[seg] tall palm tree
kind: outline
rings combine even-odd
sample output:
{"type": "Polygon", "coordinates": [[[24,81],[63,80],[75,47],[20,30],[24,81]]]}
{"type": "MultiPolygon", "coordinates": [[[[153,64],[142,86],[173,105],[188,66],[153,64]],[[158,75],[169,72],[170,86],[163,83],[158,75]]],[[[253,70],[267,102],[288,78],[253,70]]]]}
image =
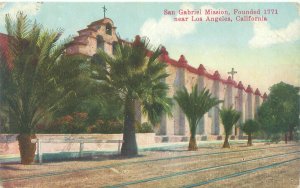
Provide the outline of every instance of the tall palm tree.
{"type": "Polygon", "coordinates": [[[199,123],[204,114],[209,111],[212,107],[222,102],[216,98],[212,97],[210,92],[209,91],[209,90],[204,88],[199,94],[197,86],[196,84],[192,89],[191,93],[188,93],[187,89],[185,87],[181,90],[177,91],[174,97],[178,104],[185,114],[187,118],[189,123],[190,133],[190,139],[188,149],[191,150],[195,150],[199,149],[197,147],[196,138],[195,138],[197,126],[199,123]]]}
{"type": "Polygon", "coordinates": [[[142,105],[143,111],[147,113],[150,120],[154,123],[158,122],[162,113],[170,109],[170,99],[167,98],[167,94],[168,86],[163,81],[168,75],[165,69],[167,65],[159,61],[159,57],[161,53],[161,48],[159,47],[152,52],[149,51],[150,47],[148,39],[143,38],[142,40],[138,35],[132,45],[120,42],[115,48],[115,52],[113,57],[101,50],[97,51],[100,58],[101,63],[94,63],[94,78],[99,80],[99,83],[106,85],[114,89],[120,96],[124,103],[124,121],[123,142],[121,150],[121,155],[128,156],[134,156],[138,154],[135,132],[135,119],[136,110],[135,106],[136,102],[142,105]]]}
{"type": "Polygon", "coordinates": [[[35,144],[31,144],[31,138],[35,138],[35,128],[38,123],[61,107],[76,95],[82,88],[77,88],[78,85],[82,86],[84,76],[84,58],[64,56],[64,44],[58,45],[57,42],[62,32],[49,31],[41,28],[43,27],[35,22],[31,23],[23,13],[19,12],[16,16],[16,21],[12,20],[10,16],[6,14],[6,27],[9,38],[8,45],[8,51],[12,62],[8,62],[8,59],[2,58],[0,65],[0,86],[1,96],[0,98],[1,114],[9,117],[10,127],[19,133],[18,139],[21,156],[21,162],[24,164],[30,164],[34,158],[35,144]]]}
{"type": "Polygon", "coordinates": [[[224,126],[225,138],[223,146],[223,148],[230,148],[230,145],[228,140],[229,138],[229,136],[232,132],[233,125],[237,123],[241,115],[240,112],[237,111],[232,108],[234,107],[226,108],[223,107],[220,111],[220,116],[223,126],[224,126]]]}
{"type": "Polygon", "coordinates": [[[252,146],[252,134],[258,131],[260,127],[258,122],[256,120],[250,119],[248,120],[243,124],[242,124],[240,128],[248,135],[248,139],[247,146],[252,146]]]}

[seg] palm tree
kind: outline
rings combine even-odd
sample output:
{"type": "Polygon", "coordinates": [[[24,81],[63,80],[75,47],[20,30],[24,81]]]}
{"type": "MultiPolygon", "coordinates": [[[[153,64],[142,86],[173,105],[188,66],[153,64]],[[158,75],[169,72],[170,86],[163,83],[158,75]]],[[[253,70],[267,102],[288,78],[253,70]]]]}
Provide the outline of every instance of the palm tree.
{"type": "Polygon", "coordinates": [[[0,65],[0,89],[1,93],[0,102],[2,114],[9,118],[10,125],[11,129],[19,133],[18,138],[22,164],[29,164],[33,162],[35,149],[35,144],[31,144],[31,138],[35,138],[36,125],[65,104],[84,88],[77,88],[78,84],[85,85],[81,84],[84,79],[84,65],[85,59],[78,57],[69,57],[63,55],[65,49],[64,44],[58,45],[57,42],[62,32],[47,31],[41,28],[43,27],[35,22],[31,23],[24,14],[19,12],[16,16],[16,21],[13,21],[9,15],[6,15],[6,27],[9,38],[8,45],[9,59],[2,58],[0,65]]]}
{"type": "Polygon", "coordinates": [[[177,91],[174,97],[174,98],[187,117],[189,123],[190,133],[190,138],[189,145],[188,149],[194,151],[198,149],[197,146],[195,135],[196,135],[196,128],[204,114],[210,110],[213,106],[217,105],[223,101],[218,100],[217,98],[211,97],[211,94],[208,89],[203,89],[199,94],[197,85],[194,85],[190,94],[185,87],[181,90],[177,91]]]}
{"type": "Polygon", "coordinates": [[[123,142],[121,150],[121,155],[128,156],[134,156],[138,154],[135,132],[135,118],[136,110],[135,106],[137,102],[142,105],[143,111],[147,113],[149,118],[152,123],[158,123],[162,113],[168,111],[170,108],[170,99],[166,97],[168,86],[163,81],[168,75],[165,69],[167,65],[159,61],[159,57],[161,53],[161,48],[159,47],[152,52],[149,51],[150,47],[148,39],[143,38],[142,40],[138,35],[132,45],[120,42],[117,46],[116,44],[115,52],[113,57],[101,50],[97,51],[100,58],[101,63],[94,63],[94,78],[98,80],[100,84],[106,85],[114,89],[122,99],[124,104],[124,121],[123,142]]]}
{"type": "Polygon", "coordinates": [[[248,135],[248,139],[247,146],[252,146],[252,134],[258,131],[260,127],[258,122],[256,120],[250,119],[245,122],[245,123],[241,125],[241,129],[248,135]]]}
{"type": "Polygon", "coordinates": [[[223,148],[230,148],[230,145],[228,139],[229,139],[229,135],[232,133],[232,129],[234,125],[235,124],[236,124],[239,119],[241,115],[240,112],[239,112],[235,110],[231,107],[229,108],[222,108],[220,111],[220,115],[223,126],[224,126],[225,138],[223,146],[223,148]]]}

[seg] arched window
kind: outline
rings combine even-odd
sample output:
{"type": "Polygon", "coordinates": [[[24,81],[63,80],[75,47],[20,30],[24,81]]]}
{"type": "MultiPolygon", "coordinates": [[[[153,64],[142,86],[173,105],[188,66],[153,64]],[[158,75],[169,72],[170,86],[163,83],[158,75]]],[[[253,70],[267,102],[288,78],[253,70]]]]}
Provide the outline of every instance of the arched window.
{"type": "Polygon", "coordinates": [[[107,23],[106,26],[106,34],[111,35],[112,35],[112,27],[110,23],[107,23]]]}
{"type": "Polygon", "coordinates": [[[101,48],[102,49],[104,50],[104,40],[102,36],[98,35],[97,38],[97,49],[101,48]]]}

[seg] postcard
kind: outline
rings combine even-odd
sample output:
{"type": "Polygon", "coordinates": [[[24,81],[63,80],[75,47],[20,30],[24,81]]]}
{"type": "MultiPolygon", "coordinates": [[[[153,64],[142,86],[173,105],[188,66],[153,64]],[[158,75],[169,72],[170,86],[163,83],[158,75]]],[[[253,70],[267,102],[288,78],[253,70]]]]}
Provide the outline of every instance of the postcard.
{"type": "Polygon", "coordinates": [[[300,77],[300,2],[105,2],[0,2],[0,187],[213,187],[299,187],[300,147],[299,105],[300,77]]]}

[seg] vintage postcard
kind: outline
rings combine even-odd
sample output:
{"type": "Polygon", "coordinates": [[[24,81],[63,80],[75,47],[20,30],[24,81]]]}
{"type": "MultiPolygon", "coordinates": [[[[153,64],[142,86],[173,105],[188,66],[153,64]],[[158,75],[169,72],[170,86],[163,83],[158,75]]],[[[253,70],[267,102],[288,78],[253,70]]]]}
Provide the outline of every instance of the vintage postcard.
{"type": "Polygon", "coordinates": [[[300,151],[300,73],[300,2],[107,2],[47,2],[0,2],[0,187],[164,187],[260,187],[264,188],[299,187],[300,151]]]}

